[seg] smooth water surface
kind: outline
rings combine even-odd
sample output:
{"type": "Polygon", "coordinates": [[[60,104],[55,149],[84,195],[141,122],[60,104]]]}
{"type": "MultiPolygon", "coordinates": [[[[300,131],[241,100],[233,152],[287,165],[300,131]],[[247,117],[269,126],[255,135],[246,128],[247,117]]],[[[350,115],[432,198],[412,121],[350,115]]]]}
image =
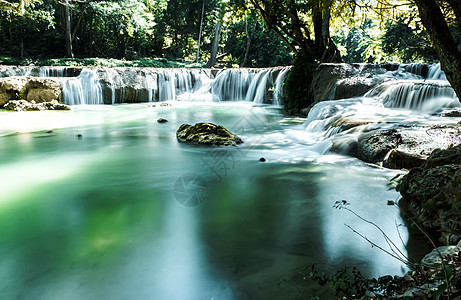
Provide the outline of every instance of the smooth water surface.
{"type": "MultiPolygon", "coordinates": [[[[321,269],[334,270],[345,264],[357,266],[365,275],[402,274],[405,270],[401,263],[376,249],[345,226],[345,222],[377,243],[386,247],[379,232],[347,211],[333,208],[335,201],[347,200],[354,211],[376,223],[403,248],[395,226],[402,222],[397,209],[386,202],[397,199],[398,193],[388,189],[387,182],[396,172],[368,166],[355,159],[336,155],[319,155],[304,128],[304,120],[282,115],[278,108],[240,103],[172,103],[171,107],[149,107],[143,104],[75,107],[69,112],[0,112],[0,299],[295,299],[298,295],[296,288],[288,284],[276,285],[280,280],[294,275],[306,265],[317,264],[321,269]],[[245,143],[237,147],[219,148],[196,147],[177,143],[175,132],[181,124],[205,121],[221,124],[242,137],[245,143]],[[162,124],[156,122],[159,117],[170,121],[162,124]]],[[[333,300],[333,295],[311,283],[307,295],[333,300]]],[[[400,228],[402,238],[406,243],[406,229],[400,228]]]]}

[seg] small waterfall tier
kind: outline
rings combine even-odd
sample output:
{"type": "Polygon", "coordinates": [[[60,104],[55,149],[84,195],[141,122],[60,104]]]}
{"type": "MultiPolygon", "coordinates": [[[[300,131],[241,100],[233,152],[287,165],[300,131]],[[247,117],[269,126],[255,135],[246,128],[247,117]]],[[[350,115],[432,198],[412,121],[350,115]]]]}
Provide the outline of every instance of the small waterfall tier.
{"type": "Polygon", "coordinates": [[[422,81],[402,80],[395,81],[389,81],[382,84],[368,94],[368,96],[377,96],[382,102],[385,107],[394,108],[401,108],[425,111],[431,112],[438,109],[454,107],[459,105],[458,99],[454,91],[447,81],[440,81],[426,80],[422,81]]]}
{"type": "Polygon", "coordinates": [[[103,96],[102,91],[102,87],[97,73],[97,69],[84,69],[78,77],[70,79],[64,82],[63,87],[63,97],[65,104],[70,105],[91,105],[104,104],[103,96]]]}

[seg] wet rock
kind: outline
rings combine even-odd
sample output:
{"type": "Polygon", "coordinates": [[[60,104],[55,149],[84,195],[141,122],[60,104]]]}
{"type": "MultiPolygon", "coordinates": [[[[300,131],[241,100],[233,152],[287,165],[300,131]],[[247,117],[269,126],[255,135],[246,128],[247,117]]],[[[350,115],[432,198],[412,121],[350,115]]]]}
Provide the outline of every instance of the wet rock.
{"type": "MultiPolygon", "coordinates": [[[[433,151],[439,148],[447,148],[461,143],[461,128],[454,126],[443,126],[435,125],[433,126],[401,127],[396,129],[366,132],[361,135],[358,139],[356,152],[347,152],[366,162],[380,164],[388,168],[401,168],[408,169],[421,165],[433,151]]],[[[336,124],[347,127],[357,125],[356,122],[340,119],[336,124]]]]}
{"type": "Polygon", "coordinates": [[[262,157],[258,160],[261,162],[265,162],[267,160],[263,157],[262,157]]]}
{"type": "Polygon", "coordinates": [[[176,133],[177,139],[181,142],[194,144],[199,145],[209,145],[213,146],[224,145],[234,145],[234,146],[243,142],[238,136],[228,131],[227,129],[220,125],[216,125],[211,123],[196,123],[195,125],[183,124],[180,126],[176,133]]]}
{"type": "Polygon", "coordinates": [[[461,111],[459,110],[453,110],[451,111],[444,112],[440,115],[443,117],[461,117],[461,111]]]}
{"type": "Polygon", "coordinates": [[[387,130],[381,131],[375,134],[369,135],[365,135],[360,138],[358,143],[358,147],[356,157],[366,162],[373,163],[378,163],[383,161],[389,151],[397,148],[402,139],[402,137],[396,129],[387,130]]]}
{"type": "Polygon", "coordinates": [[[364,95],[367,91],[388,79],[388,78],[376,75],[383,75],[387,70],[380,65],[372,64],[342,64],[320,64],[314,74],[311,87],[311,91],[314,96],[313,102],[316,103],[322,101],[329,100],[344,99],[350,97],[355,97],[364,95]]]}
{"type": "Polygon", "coordinates": [[[162,102],[162,104],[161,102],[159,106],[162,107],[171,107],[172,105],[170,103],[166,102],[162,102]]]}
{"type": "Polygon", "coordinates": [[[54,100],[49,102],[35,103],[35,101],[19,100],[13,100],[4,105],[4,110],[17,111],[33,111],[56,110],[71,110],[69,106],[58,102],[58,101],[54,100]]]}
{"type": "Polygon", "coordinates": [[[120,67],[113,68],[98,68],[98,76],[99,76],[103,92],[104,104],[121,103],[134,103],[154,101],[158,100],[159,91],[158,90],[158,75],[156,69],[144,68],[120,67]]]}
{"type": "Polygon", "coordinates": [[[444,244],[456,244],[461,238],[461,144],[444,150],[435,150],[421,167],[411,169],[409,173],[404,176],[396,189],[400,192],[407,207],[408,213],[431,234],[437,239],[444,244]]]}
{"type": "Polygon", "coordinates": [[[426,158],[427,157],[412,153],[407,153],[400,151],[396,149],[392,149],[392,150],[388,152],[385,158],[384,158],[382,166],[386,168],[393,169],[409,169],[423,165],[426,161],[426,158]]]}
{"type": "Polygon", "coordinates": [[[340,126],[342,131],[345,131],[359,126],[371,124],[373,122],[359,120],[355,120],[347,118],[341,118],[343,119],[339,119],[334,125],[336,127],[340,126]]]}
{"type": "Polygon", "coordinates": [[[164,123],[168,122],[168,120],[163,118],[160,118],[156,121],[159,123],[164,123]]]}

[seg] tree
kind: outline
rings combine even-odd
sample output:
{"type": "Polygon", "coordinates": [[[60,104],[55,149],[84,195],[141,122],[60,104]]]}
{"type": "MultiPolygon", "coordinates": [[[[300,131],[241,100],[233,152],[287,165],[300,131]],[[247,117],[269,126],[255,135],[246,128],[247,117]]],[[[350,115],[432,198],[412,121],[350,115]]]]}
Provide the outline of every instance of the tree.
{"type": "Polygon", "coordinates": [[[461,102],[461,54],[456,45],[448,25],[447,17],[442,13],[441,4],[447,4],[452,10],[456,23],[460,24],[461,20],[461,0],[452,0],[440,1],[440,5],[434,0],[414,0],[415,3],[418,8],[420,18],[432,41],[433,45],[439,56],[442,70],[445,72],[447,78],[461,102]]]}
{"type": "Polygon", "coordinates": [[[297,1],[293,0],[278,1],[274,0],[250,0],[259,11],[267,27],[276,32],[297,56],[301,56],[323,62],[340,62],[341,58],[338,50],[330,36],[330,26],[331,8],[334,4],[334,0],[297,1]],[[309,26],[308,18],[313,26],[309,26]],[[314,39],[310,36],[313,35],[314,39]]]}
{"type": "Polygon", "coordinates": [[[285,104],[285,108],[289,111],[295,112],[312,104],[313,98],[313,94],[310,88],[313,77],[311,77],[318,63],[327,62],[341,62],[341,57],[339,52],[330,35],[330,28],[331,10],[336,1],[332,0],[317,0],[307,1],[285,0],[281,1],[277,0],[250,0],[254,7],[258,9],[267,27],[277,33],[281,38],[291,49],[295,55],[294,65],[287,78],[285,85],[286,95],[285,104]]]}

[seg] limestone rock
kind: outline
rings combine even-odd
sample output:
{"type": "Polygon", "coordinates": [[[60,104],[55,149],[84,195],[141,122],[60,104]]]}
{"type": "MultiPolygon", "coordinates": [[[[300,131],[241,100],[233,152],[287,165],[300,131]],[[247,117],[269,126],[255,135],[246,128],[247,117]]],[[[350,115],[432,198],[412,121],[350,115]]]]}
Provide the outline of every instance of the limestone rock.
{"type": "Polygon", "coordinates": [[[20,98],[25,98],[27,90],[26,86],[28,81],[28,77],[9,77],[5,78],[0,78],[0,108],[4,105],[10,100],[14,100],[20,98]]]}
{"type": "Polygon", "coordinates": [[[62,104],[55,100],[53,100],[49,102],[35,103],[35,101],[31,101],[31,102],[24,100],[12,100],[3,106],[5,110],[16,111],[33,111],[56,110],[70,110],[70,107],[68,105],[62,104]]]}
{"type": "Polygon", "coordinates": [[[36,103],[45,102],[50,102],[54,100],[61,102],[62,100],[62,88],[63,82],[61,78],[51,77],[30,77],[27,87],[28,88],[27,99],[29,101],[35,101],[36,103]]]}
{"type": "Polygon", "coordinates": [[[199,145],[209,145],[213,146],[224,145],[234,145],[234,146],[243,142],[238,136],[228,131],[227,129],[220,125],[216,125],[211,123],[196,123],[195,125],[183,124],[180,126],[176,133],[177,139],[181,142],[194,144],[199,145]]]}
{"type": "Polygon", "coordinates": [[[383,66],[374,64],[327,64],[329,63],[319,65],[314,74],[311,87],[311,91],[314,96],[313,103],[328,100],[344,99],[350,97],[362,96],[370,89],[388,79],[382,75],[388,71],[383,66]]]}
{"type": "Polygon", "coordinates": [[[158,75],[156,69],[142,68],[129,68],[118,67],[114,68],[99,68],[98,73],[103,90],[104,104],[119,103],[134,103],[154,101],[158,101],[158,75]]]}

